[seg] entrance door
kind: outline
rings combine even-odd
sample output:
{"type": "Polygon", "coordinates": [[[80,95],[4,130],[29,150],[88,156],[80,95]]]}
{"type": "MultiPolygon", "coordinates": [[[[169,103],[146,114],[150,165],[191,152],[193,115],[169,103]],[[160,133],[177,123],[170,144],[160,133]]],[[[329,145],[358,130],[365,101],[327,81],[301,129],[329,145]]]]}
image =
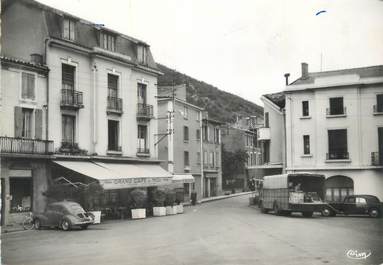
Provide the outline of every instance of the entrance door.
{"type": "Polygon", "coordinates": [[[212,179],[214,178],[210,179],[210,196],[214,196],[218,195],[216,193],[216,179],[212,179]]]}
{"type": "Polygon", "coordinates": [[[383,127],[379,127],[378,130],[378,134],[379,150],[379,159],[380,165],[383,165],[383,127]]]}

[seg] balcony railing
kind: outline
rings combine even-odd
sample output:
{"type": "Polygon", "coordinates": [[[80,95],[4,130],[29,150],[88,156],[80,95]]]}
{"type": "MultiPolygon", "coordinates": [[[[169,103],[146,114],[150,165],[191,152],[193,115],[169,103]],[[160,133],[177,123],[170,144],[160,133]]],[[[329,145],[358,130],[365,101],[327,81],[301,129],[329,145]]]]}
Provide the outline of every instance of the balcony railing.
{"type": "Polygon", "coordinates": [[[326,108],[326,116],[346,116],[347,110],[345,106],[343,109],[343,112],[342,110],[340,111],[336,111],[330,108],[326,108]]]}
{"type": "Polygon", "coordinates": [[[383,106],[373,105],[373,113],[376,114],[383,114],[383,106]]]}
{"type": "Polygon", "coordinates": [[[137,154],[138,156],[142,155],[146,156],[150,154],[150,149],[146,147],[138,147],[137,150],[137,154]]]}
{"type": "Polygon", "coordinates": [[[84,107],[83,102],[83,94],[82,92],[70,89],[63,89],[61,90],[62,94],[61,103],[61,108],[78,109],[82,108],[84,107]]]}
{"type": "Polygon", "coordinates": [[[107,100],[107,112],[110,112],[118,114],[122,114],[122,99],[120,98],[112,97],[108,97],[107,100]]]}
{"type": "Polygon", "coordinates": [[[53,141],[42,140],[30,139],[8,137],[0,136],[0,153],[12,153],[35,154],[52,154],[54,151],[54,146],[53,141]]]}
{"type": "Polygon", "coordinates": [[[108,146],[108,151],[115,152],[122,152],[122,147],[120,146],[108,146]]]}
{"type": "Polygon", "coordinates": [[[340,151],[341,152],[334,152],[326,153],[326,160],[348,160],[349,158],[349,154],[348,152],[344,152],[340,151]]]}
{"type": "Polygon", "coordinates": [[[137,119],[149,119],[153,118],[153,106],[151,105],[140,103],[138,103],[137,106],[137,119]]]}
{"type": "Polygon", "coordinates": [[[371,164],[374,166],[382,166],[383,164],[383,157],[380,156],[379,152],[372,152],[371,155],[371,164]]]}

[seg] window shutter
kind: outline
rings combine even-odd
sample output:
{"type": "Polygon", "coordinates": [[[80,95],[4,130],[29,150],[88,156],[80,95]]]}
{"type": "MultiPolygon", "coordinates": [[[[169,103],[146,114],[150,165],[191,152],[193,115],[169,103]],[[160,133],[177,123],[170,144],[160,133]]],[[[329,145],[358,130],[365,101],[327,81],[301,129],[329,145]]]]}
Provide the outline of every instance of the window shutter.
{"type": "Polygon", "coordinates": [[[19,107],[15,106],[15,112],[14,110],[15,120],[15,137],[22,137],[23,122],[23,118],[22,107],[19,107]]]}
{"type": "Polygon", "coordinates": [[[43,131],[42,124],[42,118],[43,120],[42,114],[42,110],[40,109],[36,109],[35,112],[35,138],[38,139],[42,139],[42,129],[43,131]]]}

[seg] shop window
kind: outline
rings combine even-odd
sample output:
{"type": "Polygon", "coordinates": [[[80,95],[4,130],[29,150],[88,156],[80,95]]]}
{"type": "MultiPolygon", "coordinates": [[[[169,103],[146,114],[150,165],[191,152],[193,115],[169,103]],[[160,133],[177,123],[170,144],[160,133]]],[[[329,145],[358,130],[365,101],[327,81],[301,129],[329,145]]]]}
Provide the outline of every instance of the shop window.
{"type": "Polygon", "coordinates": [[[119,122],[114,120],[108,120],[108,150],[115,151],[120,151],[119,144],[119,122]]]}
{"type": "Polygon", "coordinates": [[[302,116],[305,117],[309,116],[309,101],[302,101],[302,116]]]}
{"type": "Polygon", "coordinates": [[[35,99],[35,75],[30,73],[27,73],[23,72],[22,75],[22,99],[36,100],[35,99]]]}
{"type": "Polygon", "coordinates": [[[334,97],[329,99],[330,103],[330,115],[340,115],[344,114],[344,108],[343,97],[334,97]]]}
{"type": "Polygon", "coordinates": [[[10,178],[9,180],[11,200],[11,212],[20,212],[31,211],[32,209],[32,178],[10,178]]]}
{"type": "Polygon", "coordinates": [[[303,137],[304,153],[306,155],[310,154],[310,136],[308,135],[304,135],[303,137]]]}

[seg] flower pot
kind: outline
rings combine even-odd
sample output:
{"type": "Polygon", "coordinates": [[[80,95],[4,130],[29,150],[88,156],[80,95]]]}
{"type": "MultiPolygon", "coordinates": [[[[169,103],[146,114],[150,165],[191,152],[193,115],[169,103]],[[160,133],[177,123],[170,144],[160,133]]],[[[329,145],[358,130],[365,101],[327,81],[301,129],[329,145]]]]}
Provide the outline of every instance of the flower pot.
{"type": "Polygon", "coordinates": [[[173,215],[177,214],[177,207],[175,206],[167,206],[166,209],[166,215],[173,215]]]}
{"type": "Polygon", "coordinates": [[[166,216],[166,207],[153,207],[153,216],[157,217],[160,216],[166,216]]]}
{"type": "Polygon", "coordinates": [[[144,208],[141,208],[137,209],[132,209],[131,211],[132,219],[141,219],[146,218],[146,209],[144,208]]]}
{"type": "Polygon", "coordinates": [[[184,209],[183,204],[180,204],[176,206],[177,210],[177,213],[180,214],[184,212],[184,209]]]}
{"type": "Polygon", "coordinates": [[[101,222],[101,211],[92,211],[88,212],[90,213],[94,216],[94,220],[93,224],[100,224],[101,222]]]}

